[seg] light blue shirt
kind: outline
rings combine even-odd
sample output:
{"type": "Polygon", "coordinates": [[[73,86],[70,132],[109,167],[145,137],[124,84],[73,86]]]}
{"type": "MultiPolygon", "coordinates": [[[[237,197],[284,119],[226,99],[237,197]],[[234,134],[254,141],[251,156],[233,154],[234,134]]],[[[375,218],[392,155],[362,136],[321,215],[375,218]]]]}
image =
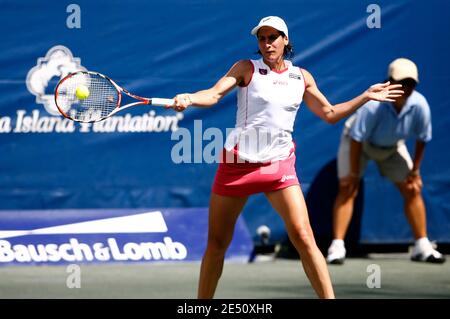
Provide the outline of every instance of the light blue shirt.
{"type": "Polygon", "coordinates": [[[400,113],[397,113],[394,106],[388,102],[384,102],[370,101],[361,107],[356,113],[356,118],[350,130],[350,137],[355,140],[361,142],[366,141],[372,144],[383,147],[387,147],[395,145],[400,140],[405,140],[411,137],[424,142],[430,141],[432,137],[431,112],[428,103],[423,95],[416,91],[414,91],[407,100],[400,113]]]}

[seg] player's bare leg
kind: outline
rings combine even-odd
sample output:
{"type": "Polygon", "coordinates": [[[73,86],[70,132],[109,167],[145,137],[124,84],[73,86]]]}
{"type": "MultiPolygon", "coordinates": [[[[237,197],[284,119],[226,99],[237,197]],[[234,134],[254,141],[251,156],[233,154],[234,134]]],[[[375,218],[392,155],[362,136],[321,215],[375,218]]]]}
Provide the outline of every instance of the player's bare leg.
{"type": "Polygon", "coordinates": [[[310,224],[305,201],[299,185],[295,185],[277,191],[265,193],[267,197],[274,208],[281,216],[285,222],[288,234],[291,241],[301,257],[301,261],[306,274],[318,296],[321,298],[334,298],[334,292],[332,286],[330,277],[324,257],[318,248],[316,244],[310,224]]]}
{"type": "Polygon", "coordinates": [[[212,193],[210,201],[209,214],[208,240],[206,250],[203,257],[201,266],[198,290],[198,298],[202,299],[211,298],[214,296],[218,281],[222,273],[225,253],[232,239],[235,224],[240,213],[246,202],[248,197],[232,197],[222,196],[212,193]]]}

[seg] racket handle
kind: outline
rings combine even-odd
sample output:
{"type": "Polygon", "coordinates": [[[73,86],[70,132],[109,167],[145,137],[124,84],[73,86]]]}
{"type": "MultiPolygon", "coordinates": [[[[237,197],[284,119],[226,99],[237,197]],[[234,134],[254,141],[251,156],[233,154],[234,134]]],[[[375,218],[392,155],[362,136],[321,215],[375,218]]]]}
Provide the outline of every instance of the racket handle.
{"type": "Polygon", "coordinates": [[[153,98],[151,99],[151,103],[152,105],[161,106],[172,105],[174,104],[174,100],[173,99],[157,98],[153,98]]]}

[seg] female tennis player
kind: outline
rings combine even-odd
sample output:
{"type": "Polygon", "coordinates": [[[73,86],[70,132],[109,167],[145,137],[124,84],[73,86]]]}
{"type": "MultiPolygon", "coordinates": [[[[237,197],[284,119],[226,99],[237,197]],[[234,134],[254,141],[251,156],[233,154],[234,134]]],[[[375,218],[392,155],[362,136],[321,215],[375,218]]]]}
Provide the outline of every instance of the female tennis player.
{"type": "Polygon", "coordinates": [[[320,298],[334,298],[334,292],[325,260],[316,244],[310,224],[306,205],[295,170],[295,147],[291,136],[297,111],[302,100],[319,117],[329,123],[335,123],[355,111],[368,100],[391,101],[402,94],[401,85],[392,85],[388,82],[374,85],[350,101],[332,106],[319,90],[312,75],[304,69],[294,66],[287,59],[292,49],[289,40],[288,28],[282,18],[270,16],[262,19],[256,27],[252,29],[251,34],[256,36],[260,53],[262,58],[258,60],[242,60],[233,65],[229,71],[211,88],[193,93],[178,94],[174,99],[173,109],[181,112],[191,105],[202,107],[208,107],[217,103],[234,88],[238,86],[237,103],[237,119],[235,128],[226,140],[222,161],[219,165],[212,188],[209,211],[209,226],[207,247],[202,260],[198,291],[198,298],[213,298],[223,267],[225,253],[231,241],[236,220],[250,195],[263,192],[271,204],[284,220],[289,237],[299,254],[305,271],[315,291],[320,298]]]}

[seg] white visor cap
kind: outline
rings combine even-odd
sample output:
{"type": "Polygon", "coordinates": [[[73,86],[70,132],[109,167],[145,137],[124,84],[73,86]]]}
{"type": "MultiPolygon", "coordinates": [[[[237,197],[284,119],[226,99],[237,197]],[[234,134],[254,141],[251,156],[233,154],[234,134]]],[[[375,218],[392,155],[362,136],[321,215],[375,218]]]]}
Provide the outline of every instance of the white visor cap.
{"type": "Polygon", "coordinates": [[[258,25],[252,29],[251,34],[253,35],[257,35],[258,30],[262,27],[267,26],[274,28],[277,30],[282,32],[289,38],[288,32],[288,28],[284,20],[277,16],[269,16],[261,19],[258,25]]]}

